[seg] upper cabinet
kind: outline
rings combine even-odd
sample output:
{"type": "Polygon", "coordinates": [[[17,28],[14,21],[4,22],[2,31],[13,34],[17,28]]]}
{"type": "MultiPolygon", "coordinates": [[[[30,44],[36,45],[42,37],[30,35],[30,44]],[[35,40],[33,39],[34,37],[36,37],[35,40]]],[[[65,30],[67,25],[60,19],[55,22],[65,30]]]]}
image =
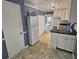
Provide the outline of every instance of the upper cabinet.
{"type": "Polygon", "coordinates": [[[70,10],[71,9],[66,9],[65,11],[64,20],[69,20],[70,10]]]}
{"type": "Polygon", "coordinates": [[[70,13],[70,9],[68,7],[67,9],[63,9],[54,11],[54,17],[60,17],[62,21],[63,20],[69,20],[70,13]]]}
{"type": "Polygon", "coordinates": [[[62,3],[57,3],[58,5],[58,7],[54,9],[54,17],[60,17],[62,21],[63,20],[69,20],[70,12],[71,4],[71,0],[64,0],[62,5],[62,3]]]}

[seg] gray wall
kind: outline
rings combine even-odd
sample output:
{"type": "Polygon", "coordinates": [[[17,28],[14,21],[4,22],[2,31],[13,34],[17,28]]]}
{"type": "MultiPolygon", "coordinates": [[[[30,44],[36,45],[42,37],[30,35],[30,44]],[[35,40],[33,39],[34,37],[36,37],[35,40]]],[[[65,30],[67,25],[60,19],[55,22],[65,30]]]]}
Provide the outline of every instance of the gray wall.
{"type": "Polygon", "coordinates": [[[77,22],[77,0],[71,0],[71,6],[70,13],[69,22],[73,23],[76,22],[77,22]]]}
{"type": "Polygon", "coordinates": [[[8,54],[6,44],[5,40],[2,40],[2,59],[7,59],[8,58],[8,54]]]}
{"type": "MultiPolygon", "coordinates": [[[[77,0],[71,0],[71,6],[70,13],[69,22],[73,23],[76,22],[77,24],[77,0]]],[[[77,38],[75,38],[76,40],[75,49],[74,53],[75,57],[75,59],[77,59],[77,38]]],[[[77,25],[75,26],[76,28],[77,31],[77,25]]]]}

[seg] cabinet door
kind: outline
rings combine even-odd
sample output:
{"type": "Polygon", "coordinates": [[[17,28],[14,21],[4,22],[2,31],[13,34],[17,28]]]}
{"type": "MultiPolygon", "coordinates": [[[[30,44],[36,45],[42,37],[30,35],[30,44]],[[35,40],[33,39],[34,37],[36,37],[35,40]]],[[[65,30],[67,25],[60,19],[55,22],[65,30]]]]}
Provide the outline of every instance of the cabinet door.
{"type": "Polygon", "coordinates": [[[57,44],[57,33],[52,33],[51,41],[51,45],[53,49],[54,47],[56,50],[57,44]]]}
{"type": "Polygon", "coordinates": [[[75,41],[74,42],[74,37],[69,35],[68,37],[67,35],[66,44],[66,50],[72,52],[73,52],[74,45],[75,41]]]}
{"type": "Polygon", "coordinates": [[[65,12],[64,20],[69,20],[70,10],[71,9],[66,9],[65,12]]]}
{"type": "Polygon", "coordinates": [[[63,34],[58,34],[58,45],[57,43],[58,48],[65,49],[65,35],[63,34]]]}
{"type": "Polygon", "coordinates": [[[60,10],[59,13],[60,18],[61,16],[61,20],[66,20],[64,19],[65,13],[64,15],[65,11],[66,10],[60,10]]]}

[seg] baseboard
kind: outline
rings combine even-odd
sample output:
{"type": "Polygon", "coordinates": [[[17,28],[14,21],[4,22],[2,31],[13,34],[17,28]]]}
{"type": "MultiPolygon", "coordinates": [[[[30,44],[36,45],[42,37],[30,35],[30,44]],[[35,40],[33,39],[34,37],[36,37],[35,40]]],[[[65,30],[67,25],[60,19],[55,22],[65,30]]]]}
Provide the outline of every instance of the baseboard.
{"type": "MultiPolygon", "coordinates": [[[[28,45],[26,46],[22,49],[22,50],[29,47],[29,45],[28,45]]],[[[14,56],[16,55],[16,54],[12,56],[10,56],[6,59],[9,59],[14,56]]],[[[18,54],[20,51],[17,53],[18,54]]]]}
{"type": "Polygon", "coordinates": [[[27,48],[30,46],[28,45],[26,46],[24,47],[27,48]]]}

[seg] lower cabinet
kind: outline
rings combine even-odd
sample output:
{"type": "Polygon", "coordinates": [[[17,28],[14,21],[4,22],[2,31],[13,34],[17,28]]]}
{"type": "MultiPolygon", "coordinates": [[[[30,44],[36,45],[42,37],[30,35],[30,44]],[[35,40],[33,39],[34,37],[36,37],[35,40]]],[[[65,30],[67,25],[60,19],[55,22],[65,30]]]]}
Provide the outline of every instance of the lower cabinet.
{"type": "Polygon", "coordinates": [[[51,37],[52,35],[51,40],[51,47],[56,49],[57,45],[57,41],[58,37],[57,39],[57,33],[52,33],[51,37]]]}
{"type": "Polygon", "coordinates": [[[74,51],[75,39],[76,41],[75,37],[76,36],[63,34],[58,34],[57,47],[61,49],[66,50],[72,52],[74,51]]]}
{"type": "Polygon", "coordinates": [[[67,35],[66,39],[67,37],[66,42],[66,48],[64,48],[68,51],[74,52],[72,51],[74,51],[75,41],[75,39],[76,41],[75,36],[67,35]]]}
{"type": "Polygon", "coordinates": [[[67,35],[62,34],[58,34],[57,46],[58,48],[65,49],[66,45],[65,36],[67,35]]]}

